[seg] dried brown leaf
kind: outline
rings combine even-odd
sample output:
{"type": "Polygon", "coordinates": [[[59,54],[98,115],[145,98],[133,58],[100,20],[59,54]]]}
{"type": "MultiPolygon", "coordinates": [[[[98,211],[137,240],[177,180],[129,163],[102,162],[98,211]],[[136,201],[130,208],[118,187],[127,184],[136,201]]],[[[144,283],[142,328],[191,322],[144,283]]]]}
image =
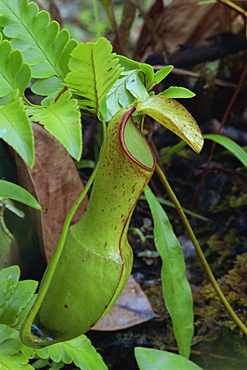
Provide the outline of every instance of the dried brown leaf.
{"type": "Polygon", "coordinates": [[[142,323],[151,320],[152,318],[159,317],[153,311],[151,306],[145,294],[139,285],[131,275],[124,289],[113,307],[109,313],[98,323],[91,330],[105,331],[109,331],[120,330],[128,328],[142,323]]]}
{"type": "MultiPolygon", "coordinates": [[[[57,245],[64,221],[67,214],[73,204],[83,189],[83,184],[73,161],[69,154],[61,144],[38,124],[32,122],[35,140],[35,166],[30,170],[20,158],[16,156],[16,161],[20,183],[26,189],[37,198],[45,213],[41,213],[35,210],[30,210],[34,218],[43,250],[46,260],[49,261],[57,245]]],[[[73,219],[72,223],[76,223],[83,215],[88,200],[84,199],[77,211],[73,219]]]]}
{"type": "Polygon", "coordinates": [[[157,0],[147,15],[147,19],[149,16],[149,23],[145,22],[137,44],[136,58],[144,60],[149,54],[166,52],[167,54],[171,54],[177,51],[182,44],[205,45],[205,40],[206,40],[217,33],[219,24],[218,19],[218,4],[209,4],[199,5],[197,0],[173,0],[171,4],[164,7],[162,11],[157,7],[156,3],[160,3],[160,0],[157,0]],[[158,14],[154,14],[155,7],[160,10],[158,14]],[[155,46],[152,34],[155,34],[155,46]],[[150,32],[150,27],[152,27],[152,32],[150,32]]]}

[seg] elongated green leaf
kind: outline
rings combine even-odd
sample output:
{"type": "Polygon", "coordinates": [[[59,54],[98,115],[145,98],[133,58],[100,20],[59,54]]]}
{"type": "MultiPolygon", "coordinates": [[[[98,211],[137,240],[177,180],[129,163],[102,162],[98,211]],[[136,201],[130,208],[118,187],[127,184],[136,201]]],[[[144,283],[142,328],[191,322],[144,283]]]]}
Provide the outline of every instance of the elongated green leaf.
{"type": "MultiPolygon", "coordinates": [[[[194,217],[200,219],[204,221],[209,221],[209,219],[201,215],[187,209],[183,208],[182,208],[184,212],[185,213],[194,217]]],[[[176,208],[174,204],[174,203],[163,198],[157,197],[156,198],[159,203],[172,208],[176,208]]],[[[142,200],[146,200],[146,199],[145,195],[143,195],[138,199],[142,200]]]]}
{"type": "Polygon", "coordinates": [[[0,137],[16,151],[31,168],[34,163],[34,142],[33,135],[30,123],[27,115],[24,109],[21,98],[17,98],[18,91],[14,91],[7,102],[5,106],[0,106],[0,137]]]}
{"type": "Polygon", "coordinates": [[[215,134],[207,134],[203,136],[205,137],[203,138],[211,140],[221,145],[228,150],[246,167],[247,167],[247,154],[242,147],[241,147],[235,142],[229,138],[226,137],[221,135],[215,134]]]}
{"type": "Polygon", "coordinates": [[[4,180],[0,180],[0,197],[12,199],[18,201],[38,210],[42,210],[42,209],[37,200],[27,191],[23,188],[22,187],[10,182],[4,180]]]}
{"type": "Polygon", "coordinates": [[[135,347],[135,357],[137,361],[140,370],[203,370],[199,366],[190,361],[183,357],[176,354],[163,351],[160,350],[141,347],[135,347]]]}
{"type": "Polygon", "coordinates": [[[157,84],[161,82],[172,70],[174,67],[171,65],[169,65],[157,71],[156,72],[154,76],[154,82],[157,84]]]}
{"type": "Polygon", "coordinates": [[[155,245],[163,261],[161,276],[162,274],[162,286],[165,303],[172,320],[174,334],[178,344],[179,352],[182,356],[188,358],[190,353],[190,347],[194,329],[193,328],[193,301],[190,286],[185,276],[185,264],[182,250],[165,212],[155,197],[150,189],[146,186],[145,193],[154,221],[154,231],[155,245]]]}
{"type": "Polygon", "coordinates": [[[183,140],[179,142],[175,145],[165,154],[164,155],[161,159],[162,163],[163,163],[174,154],[179,150],[185,147],[188,144],[183,140]]]}
{"type": "Polygon", "coordinates": [[[190,98],[195,96],[195,93],[194,93],[188,89],[187,89],[183,87],[171,86],[165,90],[158,95],[169,97],[167,98],[190,98]]]}
{"type": "MultiPolygon", "coordinates": [[[[247,154],[243,148],[241,147],[235,142],[229,138],[226,137],[222,135],[214,134],[205,134],[207,135],[203,135],[204,139],[208,139],[214,141],[219,144],[223,146],[224,148],[228,150],[246,167],[247,167],[247,154]]],[[[164,161],[181,149],[187,145],[187,143],[183,141],[181,141],[172,148],[162,157],[162,161],[164,161]]]]}
{"type": "Polygon", "coordinates": [[[196,122],[189,112],[179,103],[175,100],[159,95],[154,96],[150,96],[146,101],[142,102],[138,102],[137,107],[137,111],[147,114],[153,118],[180,137],[190,145],[196,152],[200,152],[202,148],[203,144],[203,137],[199,128],[196,122]]]}
{"type": "Polygon", "coordinates": [[[99,354],[91,344],[90,340],[84,335],[82,335],[74,339],[66,342],[58,343],[41,349],[37,349],[36,352],[40,358],[44,359],[49,358],[57,362],[62,361],[66,364],[71,364],[72,362],[81,369],[94,370],[107,370],[107,367],[99,354]]]}
{"type": "Polygon", "coordinates": [[[13,48],[21,51],[23,55],[24,61],[30,65],[32,70],[32,76],[38,78],[47,78],[52,76],[56,76],[62,81],[68,71],[68,61],[70,57],[70,53],[77,44],[76,40],[71,40],[67,30],[60,31],[58,23],[54,21],[50,22],[50,15],[45,11],[39,12],[38,6],[33,2],[29,2],[26,0],[0,0],[0,14],[2,14],[0,21],[0,26],[2,26],[4,34],[9,38],[13,48]]]}
{"type": "Polygon", "coordinates": [[[2,97],[12,92],[17,89],[19,90],[19,94],[24,98],[24,92],[30,80],[31,76],[31,71],[29,66],[25,62],[24,64],[21,52],[17,50],[13,51],[10,42],[5,40],[0,43],[0,96],[2,97]]]}
{"type": "MultiPolygon", "coordinates": [[[[187,209],[183,208],[184,213],[185,213],[194,217],[200,219],[204,221],[209,221],[209,219],[197,213],[191,211],[187,209]]],[[[156,199],[157,199],[160,204],[166,205],[172,208],[175,208],[175,206],[172,202],[168,201],[165,199],[157,197],[156,199]]]]}
{"type": "Polygon", "coordinates": [[[68,74],[65,79],[66,85],[70,88],[74,90],[77,94],[83,98],[80,102],[84,109],[90,111],[94,114],[99,115],[100,107],[106,95],[115,82],[118,78],[121,72],[121,67],[117,64],[118,60],[115,53],[112,53],[112,47],[108,40],[100,37],[96,43],[87,42],[89,43],[80,43],[71,53],[72,57],[69,63],[70,72],[68,74]]]}
{"type": "Polygon", "coordinates": [[[32,119],[39,122],[40,124],[44,125],[45,129],[59,141],[62,143],[71,156],[77,160],[79,160],[81,156],[82,150],[82,135],[81,130],[80,115],[76,99],[71,99],[72,94],[68,91],[65,91],[57,100],[53,101],[50,105],[46,107],[32,108],[28,110],[29,114],[32,115],[32,119]]]}

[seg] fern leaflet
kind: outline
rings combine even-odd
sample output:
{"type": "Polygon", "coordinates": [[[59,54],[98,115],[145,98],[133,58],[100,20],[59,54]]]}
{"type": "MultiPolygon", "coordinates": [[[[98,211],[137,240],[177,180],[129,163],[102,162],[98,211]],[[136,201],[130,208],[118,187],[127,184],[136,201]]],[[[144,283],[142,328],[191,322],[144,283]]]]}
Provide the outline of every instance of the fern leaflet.
{"type": "Polygon", "coordinates": [[[31,126],[27,115],[24,109],[21,98],[18,98],[18,92],[16,89],[10,96],[7,102],[4,106],[0,106],[0,137],[16,151],[31,168],[34,163],[34,143],[31,126]]]}
{"type": "Polygon", "coordinates": [[[0,96],[1,97],[5,96],[17,89],[19,90],[19,94],[24,98],[24,92],[30,80],[31,76],[31,71],[29,65],[23,62],[23,60],[21,52],[17,50],[13,50],[9,41],[5,40],[0,43],[0,96]]]}
{"type": "Polygon", "coordinates": [[[116,81],[118,78],[122,70],[118,64],[118,60],[115,53],[112,53],[112,47],[109,41],[104,38],[99,38],[96,43],[81,43],[72,51],[71,55],[72,57],[69,62],[69,67],[71,71],[68,74],[65,79],[66,85],[82,98],[79,103],[82,108],[99,117],[101,105],[107,93],[116,81]]]}
{"type": "Polygon", "coordinates": [[[45,11],[39,11],[38,6],[33,2],[28,3],[28,0],[0,0],[0,25],[3,29],[4,35],[9,38],[13,48],[21,51],[23,55],[24,61],[30,65],[32,72],[32,77],[41,78],[49,78],[55,75],[61,82],[68,71],[68,61],[70,57],[70,53],[77,44],[76,40],[70,40],[68,30],[60,31],[59,24],[55,21],[50,21],[49,13],[45,11]]]}
{"type": "Polygon", "coordinates": [[[99,353],[97,353],[95,349],[92,345],[90,341],[85,335],[82,335],[72,340],[55,344],[41,349],[37,349],[36,352],[40,358],[44,359],[49,358],[56,362],[62,361],[66,364],[71,364],[72,362],[81,369],[94,370],[106,370],[108,369],[101,357],[99,353]]]}
{"type": "Polygon", "coordinates": [[[53,100],[48,106],[44,106],[32,108],[27,109],[28,113],[32,116],[32,120],[36,121],[43,125],[44,125],[45,129],[59,141],[62,143],[71,156],[77,160],[79,160],[81,156],[82,148],[82,139],[80,119],[80,113],[78,110],[77,99],[71,99],[71,92],[65,91],[57,100],[53,100]]]}

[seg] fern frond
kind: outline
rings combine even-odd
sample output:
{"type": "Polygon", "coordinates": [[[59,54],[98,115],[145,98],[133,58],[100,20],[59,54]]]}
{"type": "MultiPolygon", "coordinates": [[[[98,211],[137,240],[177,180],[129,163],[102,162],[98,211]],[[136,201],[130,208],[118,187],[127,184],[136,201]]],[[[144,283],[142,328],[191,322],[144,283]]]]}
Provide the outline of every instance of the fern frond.
{"type": "Polygon", "coordinates": [[[21,344],[19,338],[19,332],[16,330],[7,326],[7,325],[0,324],[0,369],[9,369],[16,370],[20,369],[25,370],[32,370],[34,369],[32,365],[28,364],[28,356],[24,355],[25,354],[20,353],[21,344]]]}
{"type": "Polygon", "coordinates": [[[0,106],[0,137],[15,150],[30,167],[32,167],[34,163],[34,142],[33,135],[30,123],[27,115],[24,109],[21,98],[18,98],[18,91],[14,91],[10,96],[7,102],[4,106],[0,106]]]}
{"type": "Polygon", "coordinates": [[[70,364],[73,362],[79,369],[96,370],[106,370],[108,369],[101,357],[99,353],[97,353],[95,349],[92,345],[90,341],[84,334],[72,340],[64,342],[62,342],[40,349],[35,350],[37,354],[41,359],[45,359],[49,358],[54,361],[57,362],[63,361],[66,364],[70,364]]]}
{"type": "Polygon", "coordinates": [[[80,117],[80,113],[78,109],[77,100],[75,99],[71,99],[72,94],[68,91],[65,91],[57,100],[53,100],[50,105],[41,107],[31,108],[27,109],[28,113],[32,116],[32,120],[38,122],[43,125],[47,131],[59,141],[60,141],[72,157],[78,161],[80,159],[82,150],[82,139],[80,117]]]}
{"type": "Polygon", "coordinates": [[[24,97],[24,92],[31,78],[31,71],[29,65],[23,62],[23,60],[21,52],[17,50],[13,50],[9,41],[5,40],[0,43],[0,97],[6,96],[18,88],[20,96],[24,97]]]}
{"type": "Polygon", "coordinates": [[[112,47],[109,41],[104,38],[99,38],[96,43],[81,43],[72,51],[71,55],[72,57],[69,62],[69,69],[71,70],[65,78],[66,85],[78,95],[84,98],[79,102],[83,108],[96,115],[99,117],[100,107],[106,95],[118,78],[122,70],[119,64],[115,53],[112,53],[112,47]]]}
{"type": "Polygon", "coordinates": [[[39,11],[38,6],[33,2],[29,2],[26,0],[0,0],[0,27],[3,27],[3,34],[9,38],[13,48],[21,51],[23,55],[24,61],[30,65],[32,72],[32,77],[41,78],[49,78],[55,75],[61,82],[68,71],[68,61],[70,57],[70,53],[77,44],[76,40],[71,40],[67,30],[60,31],[57,21],[50,21],[49,13],[45,11],[39,11]]]}

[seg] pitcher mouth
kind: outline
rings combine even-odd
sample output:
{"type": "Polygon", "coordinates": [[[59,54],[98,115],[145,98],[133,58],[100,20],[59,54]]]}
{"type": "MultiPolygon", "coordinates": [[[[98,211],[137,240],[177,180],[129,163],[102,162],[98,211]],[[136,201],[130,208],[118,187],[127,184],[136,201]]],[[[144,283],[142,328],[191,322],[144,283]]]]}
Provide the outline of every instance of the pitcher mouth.
{"type": "Polygon", "coordinates": [[[139,160],[131,153],[126,144],[124,134],[127,123],[136,109],[135,107],[131,107],[125,114],[122,120],[120,127],[119,135],[120,143],[124,151],[129,158],[135,163],[142,168],[148,171],[153,172],[154,172],[155,169],[157,164],[156,158],[154,154],[153,150],[150,144],[145,137],[137,127],[133,122],[133,124],[138,133],[142,138],[147,146],[147,148],[150,152],[152,156],[152,162],[153,162],[152,166],[149,166],[143,163],[139,160]]]}

